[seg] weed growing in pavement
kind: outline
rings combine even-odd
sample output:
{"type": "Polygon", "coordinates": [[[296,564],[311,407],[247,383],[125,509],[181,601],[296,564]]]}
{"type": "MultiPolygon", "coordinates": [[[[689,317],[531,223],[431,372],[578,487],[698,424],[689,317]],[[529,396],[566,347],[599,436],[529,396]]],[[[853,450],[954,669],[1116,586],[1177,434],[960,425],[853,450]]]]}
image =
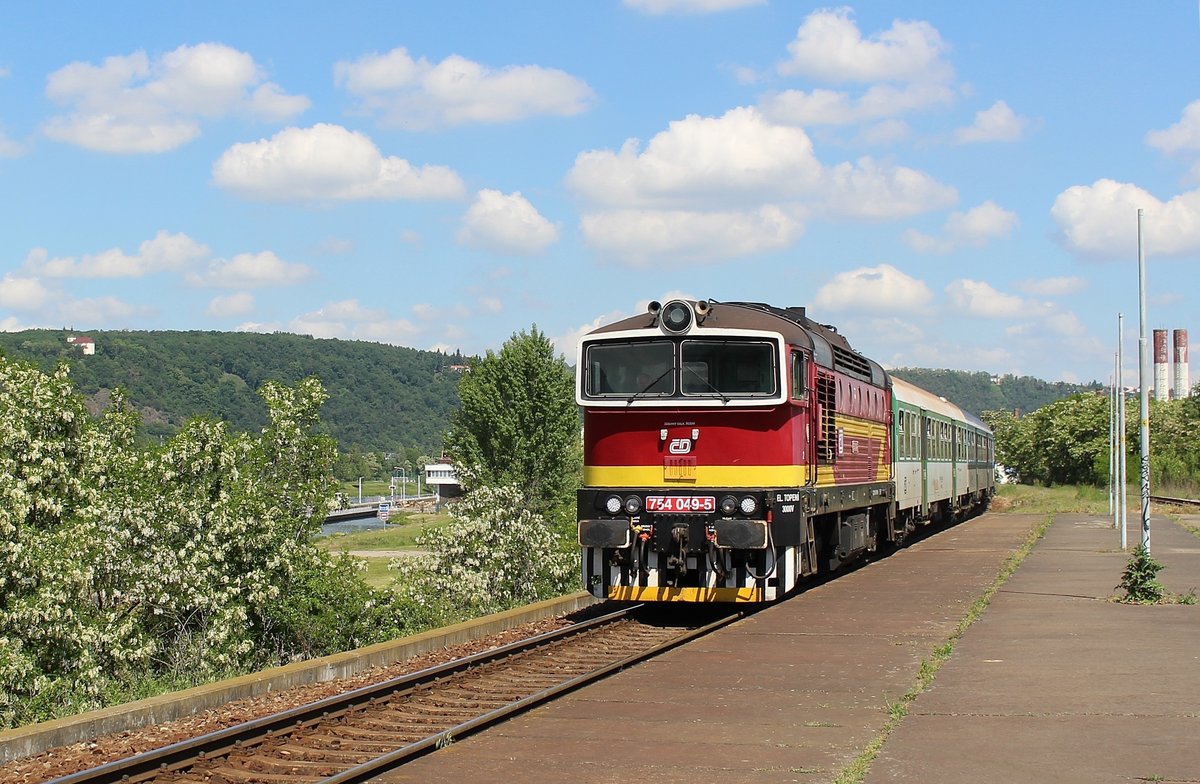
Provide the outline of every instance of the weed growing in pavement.
{"type": "Polygon", "coordinates": [[[1047,515],[1027,536],[1022,545],[1007,558],[992,583],[974,603],[948,639],[932,651],[930,657],[922,661],[916,683],[897,701],[887,700],[886,706],[890,718],[877,736],[866,745],[862,752],[833,779],[833,784],[861,784],[886,740],[907,714],[909,704],[930,686],[937,672],[953,652],[955,643],[982,614],[999,588],[1007,581],[1045,533],[1054,519],[1053,515],[1047,515]]]}
{"type": "Polygon", "coordinates": [[[1163,586],[1157,579],[1157,574],[1164,566],[1152,556],[1144,544],[1140,544],[1134,551],[1128,563],[1118,586],[1126,592],[1126,596],[1119,601],[1136,604],[1157,604],[1163,601],[1165,593],[1163,586]]]}
{"type": "Polygon", "coordinates": [[[1178,594],[1167,591],[1157,579],[1157,574],[1165,567],[1155,559],[1143,545],[1139,545],[1133,552],[1117,587],[1125,591],[1125,596],[1111,597],[1115,601],[1130,604],[1147,604],[1151,605],[1174,604],[1191,606],[1198,604],[1195,586],[1185,594],[1178,594]]]}

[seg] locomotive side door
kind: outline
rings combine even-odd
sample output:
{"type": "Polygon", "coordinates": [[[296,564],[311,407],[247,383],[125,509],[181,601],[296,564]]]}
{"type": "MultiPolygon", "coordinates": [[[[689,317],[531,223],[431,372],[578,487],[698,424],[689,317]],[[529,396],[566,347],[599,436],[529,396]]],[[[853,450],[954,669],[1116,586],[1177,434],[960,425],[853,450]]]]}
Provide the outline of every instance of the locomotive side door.
{"type": "Polygon", "coordinates": [[[806,484],[815,484],[817,468],[816,460],[819,423],[816,419],[818,408],[810,391],[813,387],[812,364],[801,350],[792,349],[790,353],[792,403],[799,408],[795,421],[800,423],[794,442],[801,454],[795,456],[797,463],[805,466],[806,484]]]}

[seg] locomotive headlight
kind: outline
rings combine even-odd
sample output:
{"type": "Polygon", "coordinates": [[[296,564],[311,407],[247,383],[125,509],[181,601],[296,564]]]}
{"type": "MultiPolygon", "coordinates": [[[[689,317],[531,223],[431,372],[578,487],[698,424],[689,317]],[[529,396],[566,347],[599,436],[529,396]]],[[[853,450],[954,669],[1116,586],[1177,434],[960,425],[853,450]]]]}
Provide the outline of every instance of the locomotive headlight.
{"type": "Polygon", "coordinates": [[[611,495],[605,500],[605,508],[609,515],[617,515],[621,510],[623,505],[622,500],[619,496],[611,495]]]}
{"type": "Polygon", "coordinates": [[[737,499],[731,495],[727,495],[720,500],[720,510],[723,515],[727,517],[731,517],[735,514],[739,507],[737,499]]]}
{"type": "Polygon", "coordinates": [[[676,300],[665,304],[661,314],[661,323],[664,330],[675,333],[686,332],[693,322],[693,315],[691,307],[683,301],[676,300]]]}
{"type": "Polygon", "coordinates": [[[624,508],[627,514],[634,515],[640,513],[642,506],[642,502],[640,497],[631,495],[626,498],[624,502],[624,508]]]}
{"type": "Polygon", "coordinates": [[[753,516],[758,510],[759,503],[756,498],[752,496],[746,496],[741,499],[740,508],[743,514],[747,516],[753,516]]]}

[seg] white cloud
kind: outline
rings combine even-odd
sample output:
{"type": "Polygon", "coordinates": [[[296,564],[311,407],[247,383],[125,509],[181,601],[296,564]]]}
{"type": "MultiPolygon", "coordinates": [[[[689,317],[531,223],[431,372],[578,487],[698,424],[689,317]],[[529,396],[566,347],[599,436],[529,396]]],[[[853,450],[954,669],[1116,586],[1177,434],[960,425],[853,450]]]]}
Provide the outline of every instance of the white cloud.
{"type": "Polygon", "coordinates": [[[945,289],[953,307],[960,312],[974,317],[993,318],[1014,317],[1029,314],[1030,306],[1026,301],[1018,297],[1002,293],[986,282],[963,279],[951,282],[945,289]]]}
{"type": "Polygon", "coordinates": [[[595,212],[582,216],[580,225],[587,242],[601,252],[636,267],[646,267],[653,264],[713,261],[781,249],[793,244],[803,234],[803,224],[777,207],[768,205],[757,209],[736,212],[663,210],[619,210],[595,212]]]}
{"type": "Polygon", "coordinates": [[[938,339],[908,344],[888,361],[888,367],[945,367],[995,372],[1000,368],[1006,372],[1023,373],[1015,364],[1018,357],[1007,348],[1002,346],[990,347],[968,344],[952,340],[938,339]]]}
{"type": "Polygon", "coordinates": [[[303,264],[286,262],[270,251],[255,253],[241,253],[230,259],[216,259],[210,262],[205,271],[189,276],[189,282],[194,285],[227,288],[257,288],[267,286],[294,285],[307,281],[316,275],[313,269],[303,264]]]}
{"type": "Polygon", "coordinates": [[[947,82],[953,75],[952,67],[942,58],[948,48],[935,28],[927,22],[895,20],[889,29],[864,38],[852,18],[852,9],[844,8],[816,10],[803,21],[794,40],[787,46],[792,58],[778,65],[780,73],[821,79],[828,82],[947,82]]]}
{"type": "Polygon", "coordinates": [[[907,167],[884,164],[868,156],[860,159],[854,164],[842,163],[829,170],[826,177],[827,185],[823,206],[831,215],[875,220],[910,216],[951,206],[957,201],[957,192],[953,187],[941,184],[927,174],[907,167]]]}
{"type": "Polygon", "coordinates": [[[595,97],[587,83],[560,70],[535,66],[509,66],[496,71],[455,54],[434,65],[424,58],[414,60],[403,47],[384,54],[366,55],[353,62],[341,61],[334,66],[335,82],[360,99],[362,111],[379,116],[384,125],[419,130],[475,123],[503,123],[541,115],[570,116],[587,111],[595,97]]]}
{"type": "Polygon", "coordinates": [[[1052,313],[1046,316],[1043,321],[1047,328],[1049,333],[1066,337],[1078,338],[1085,337],[1088,333],[1088,329],[1074,313],[1066,311],[1052,313]]]}
{"type": "Polygon", "coordinates": [[[539,213],[533,205],[518,192],[506,195],[496,190],[485,189],[478,192],[476,199],[465,215],[457,236],[460,243],[482,250],[513,255],[527,255],[539,253],[558,240],[558,229],[539,213]]]}
{"type": "Polygon", "coordinates": [[[1045,297],[1064,296],[1077,293],[1088,287],[1088,281],[1084,278],[1073,276],[1063,276],[1041,279],[1026,279],[1016,283],[1017,288],[1028,294],[1045,297]]]}
{"type": "Polygon", "coordinates": [[[1181,255],[1200,251],[1200,190],[1187,192],[1164,202],[1138,186],[1103,178],[1090,186],[1082,185],[1073,186],[1058,195],[1050,213],[1061,231],[1064,244],[1070,249],[1084,255],[1100,258],[1137,258],[1137,209],[1143,209],[1144,246],[1147,255],[1181,255]]]}
{"type": "Polygon", "coordinates": [[[905,141],[911,138],[913,134],[912,128],[904,121],[893,119],[889,119],[877,123],[862,130],[858,137],[862,144],[874,146],[890,145],[905,141]]]}
{"type": "Polygon", "coordinates": [[[718,12],[766,4],[766,0],[622,0],[626,7],[652,15],[661,15],[674,13],[691,14],[701,14],[718,12]]]}
{"type": "Polygon", "coordinates": [[[1020,140],[1029,126],[1029,121],[1015,114],[1005,101],[1000,100],[987,109],[976,113],[974,123],[970,126],[956,130],[954,134],[955,141],[961,144],[983,142],[1010,142],[1020,140]]]}
{"type": "Polygon", "coordinates": [[[130,321],[140,318],[151,318],[157,315],[157,309],[151,306],[131,304],[114,297],[89,298],[64,300],[57,308],[61,319],[73,323],[96,324],[116,322],[128,325],[130,321]]]}
{"type": "Polygon", "coordinates": [[[13,316],[7,316],[0,320],[0,331],[7,332],[13,332],[22,331],[33,327],[21,321],[17,318],[13,316]]]}
{"type": "Polygon", "coordinates": [[[1180,121],[1164,130],[1149,131],[1144,139],[1148,145],[1168,155],[1200,151],[1200,100],[1196,100],[1185,107],[1180,121]]]}
{"type": "Polygon", "coordinates": [[[159,272],[183,270],[207,256],[210,249],[184,234],[172,234],[161,229],[153,239],[142,242],[137,253],[130,256],[117,248],[81,257],[49,258],[47,252],[41,247],[30,252],[24,266],[31,271],[52,278],[138,278],[159,272]]]}
{"type": "MultiPolygon", "coordinates": [[[[895,346],[907,348],[915,344],[926,343],[929,339],[924,329],[919,325],[907,319],[896,316],[886,318],[868,318],[856,323],[856,327],[860,327],[862,335],[871,335],[875,341],[884,346],[895,346]]],[[[811,318],[815,314],[809,314],[811,318]]]]}
{"type": "Polygon", "coordinates": [[[309,334],[318,338],[336,338],[374,341],[393,345],[408,346],[420,330],[408,320],[393,318],[386,311],[362,307],[356,299],[329,303],[319,310],[296,317],[289,323],[288,330],[301,334],[309,334]]]}
{"type": "Polygon", "coordinates": [[[208,315],[221,318],[244,316],[253,311],[255,303],[255,299],[250,293],[243,292],[214,297],[210,302],[206,311],[208,315]]]}
{"type": "Polygon", "coordinates": [[[54,295],[38,278],[16,275],[10,272],[5,274],[0,280],[0,307],[11,310],[24,311],[33,311],[41,309],[54,295]]]}
{"type": "Polygon", "coordinates": [[[820,310],[839,311],[860,309],[878,314],[905,313],[925,306],[932,300],[933,294],[924,282],[907,275],[892,265],[882,264],[875,267],[864,267],[840,273],[819,289],[814,298],[814,306],[820,310]]]}
{"type": "Polygon", "coordinates": [[[256,322],[251,321],[244,322],[234,327],[232,331],[241,332],[250,332],[264,334],[270,334],[276,332],[285,331],[284,326],[278,323],[266,322],[256,322]]]}
{"type": "Polygon", "coordinates": [[[2,126],[0,126],[0,158],[15,158],[24,154],[25,150],[24,146],[16,142],[6,135],[2,126]]]}
{"type": "Polygon", "coordinates": [[[201,120],[240,114],[270,120],[284,120],[309,108],[307,97],[286,95],[278,86],[265,80],[261,69],[249,55],[219,43],[205,43],[193,46],[182,46],[151,61],[145,52],[106,58],[101,66],[83,62],[74,62],[48,75],[46,93],[51,100],[68,108],[70,112],[50,119],[43,127],[44,134],[54,139],[98,151],[121,153],[155,153],[175,149],[199,136],[201,120]]]}
{"type": "Polygon", "coordinates": [[[901,87],[883,84],[871,86],[863,95],[856,98],[845,92],[817,88],[809,92],[791,89],[762,99],[761,106],[765,115],[776,122],[799,126],[830,125],[847,125],[895,117],[901,114],[953,103],[957,96],[951,88],[940,84],[914,84],[901,87]]]}
{"type": "Polygon", "coordinates": [[[354,252],[356,246],[354,240],[330,236],[313,247],[314,252],[323,255],[347,255],[354,252]]]}
{"type": "Polygon", "coordinates": [[[431,304],[425,303],[417,303],[412,306],[411,310],[416,317],[424,321],[431,321],[441,317],[441,310],[437,307],[431,304]]]}
{"type": "Polygon", "coordinates": [[[638,265],[663,254],[687,259],[712,260],[785,247],[803,235],[803,219],[814,213],[873,220],[908,215],[952,205],[958,197],[956,191],[915,170],[867,158],[826,168],[814,156],[811,141],[802,129],[772,124],[754,107],[738,107],[717,118],[692,115],[670,124],[641,150],[638,140],[628,140],[619,151],[594,150],[581,153],[567,176],[567,185],[592,205],[580,219],[584,234],[590,245],[638,265]]]}
{"type": "Polygon", "coordinates": [[[390,199],[458,199],[465,189],[460,177],[449,167],[427,165],[419,168],[396,156],[384,157],[369,137],[337,125],[318,124],[310,128],[286,128],[268,140],[232,145],[213,165],[213,179],[217,185],[246,198],[268,201],[300,201],[390,199]]]}
{"type": "Polygon", "coordinates": [[[1012,234],[1019,222],[1017,215],[1001,208],[990,200],[964,213],[956,212],[951,214],[944,225],[944,237],[938,238],[913,230],[906,231],[903,238],[909,246],[920,252],[948,253],[963,247],[981,247],[991,240],[1006,238],[1012,234]]]}
{"type": "Polygon", "coordinates": [[[619,151],[595,150],[580,153],[567,177],[568,186],[592,202],[627,208],[635,206],[673,207],[727,205],[732,201],[757,202],[767,199],[788,198],[813,191],[820,181],[821,166],[814,155],[810,138],[800,129],[771,124],[754,108],[738,107],[717,118],[693,115],[671,122],[667,130],[657,134],[641,152],[637,140],[628,140],[619,151]]]}

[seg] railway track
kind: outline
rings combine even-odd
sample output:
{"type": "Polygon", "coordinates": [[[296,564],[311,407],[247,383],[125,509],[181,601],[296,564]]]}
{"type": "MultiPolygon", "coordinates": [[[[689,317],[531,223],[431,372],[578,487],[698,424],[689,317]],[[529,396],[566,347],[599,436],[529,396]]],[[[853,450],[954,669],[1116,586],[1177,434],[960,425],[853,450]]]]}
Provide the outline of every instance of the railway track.
{"type": "Polygon", "coordinates": [[[743,615],[728,614],[683,628],[640,621],[636,606],[478,654],[121,760],[52,780],[49,784],[99,784],[103,782],[205,782],[209,784],[300,783],[346,784],[365,780],[550,699],[724,626],[743,615]]]}
{"type": "Polygon", "coordinates": [[[1187,506],[1200,506],[1200,499],[1192,499],[1171,497],[1154,495],[1150,495],[1149,498],[1152,502],[1164,503],[1187,506]]]}

